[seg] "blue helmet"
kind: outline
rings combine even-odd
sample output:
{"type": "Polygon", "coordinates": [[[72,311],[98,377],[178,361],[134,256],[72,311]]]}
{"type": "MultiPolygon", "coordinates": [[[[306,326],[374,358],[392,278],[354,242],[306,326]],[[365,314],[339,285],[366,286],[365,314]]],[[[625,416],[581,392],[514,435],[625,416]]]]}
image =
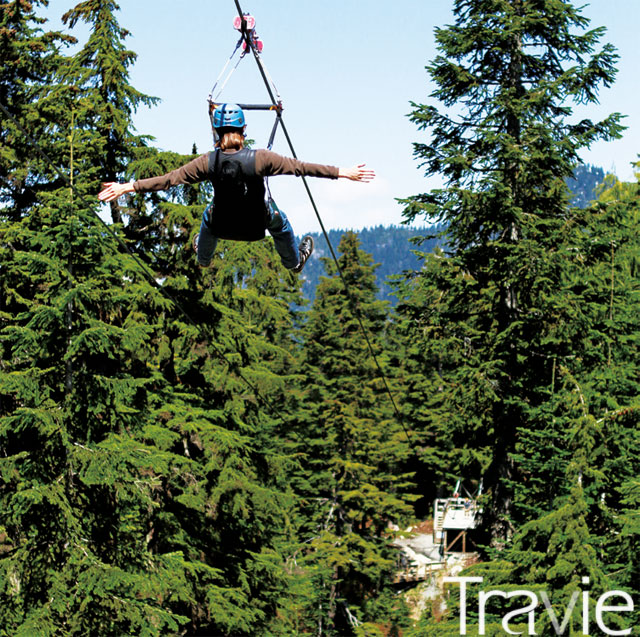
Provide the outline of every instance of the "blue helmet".
{"type": "Polygon", "coordinates": [[[215,129],[224,128],[242,128],[245,124],[245,118],[242,109],[236,104],[222,104],[217,106],[213,114],[213,126],[215,129]]]}

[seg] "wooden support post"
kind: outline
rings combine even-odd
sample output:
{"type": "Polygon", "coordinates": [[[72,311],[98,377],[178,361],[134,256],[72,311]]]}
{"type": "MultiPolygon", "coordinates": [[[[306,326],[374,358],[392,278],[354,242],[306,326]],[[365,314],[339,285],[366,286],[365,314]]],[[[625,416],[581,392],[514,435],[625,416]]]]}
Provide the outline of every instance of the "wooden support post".
{"type": "Polygon", "coordinates": [[[448,546],[445,542],[445,546],[446,546],[445,552],[449,552],[450,548],[456,543],[458,539],[466,533],[464,530],[459,532],[458,534],[448,546]]]}

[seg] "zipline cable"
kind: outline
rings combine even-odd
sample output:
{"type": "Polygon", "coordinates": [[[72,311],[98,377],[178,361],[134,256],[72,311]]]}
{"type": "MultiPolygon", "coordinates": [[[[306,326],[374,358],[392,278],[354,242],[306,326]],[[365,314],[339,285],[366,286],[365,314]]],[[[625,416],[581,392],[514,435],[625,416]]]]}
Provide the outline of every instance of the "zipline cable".
{"type": "MultiPolygon", "coordinates": [[[[257,389],[235,365],[228,361],[224,354],[209,338],[204,332],[199,324],[195,322],[177,299],[159,284],[150,270],[126,244],[98,214],[93,208],[94,203],[87,204],[84,196],[78,194],[78,201],[87,207],[107,231],[110,236],[123,248],[134,261],[150,284],[170,301],[178,310],[192,327],[209,342],[216,356],[226,364],[229,369],[249,387],[259,401],[266,405],[270,412],[281,420],[285,421],[274,405],[260,393],[257,389]]],[[[71,190],[75,193],[75,187],[67,176],[56,166],[52,160],[42,149],[39,144],[17,120],[1,101],[0,109],[16,126],[38,153],[71,190]]]]}
{"type": "MultiPolygon", "coordinates": [[[[414,443],[404,423],[402,416],[396,403],[383,370],[374,351],[367,331],[363,323],[361,313],[351,293],[341,267],[322,220],[305,176],[302,174],[301,178],[324,237],[336,266],[345,290],[349,304],[362,332],[369,350],[399,422],[412,448],[416,450],[414,443]]],[[[278,106],[275,98],[269,82],[270,78],[262,62],[260,55],[247,31],[245,16],[238,0],[234,0],[241,22],[242,34],[248,47],[251,49],[268,93],[273,105],[278,106]]],[[[282,116],[279,111],[279,124],[282,129],[293,157],[298,158],[282,116]]]]}
{"type": "MultiPolygon", "coordinates": [[[[416,451],[414,443],[406,427],[383,370],[374,351],[369,335],[364,325],[360,311],[352,295],[305,176],[301,176],[308,197],[320,226],[345,290],[350,307],[358,323],[394,411],[411,447],[416,451]]],[[[275,125],[269,140],[272,145],[277,125],[281,126],[293,157],[298,158],[281,114],[282,104],[279,94],[261,59],[253,38],[248,36],[246,19],[238,0],[234,0],[240,19],[240,31],[248,49],[252,51],[271,101],[273,109],[277,112],[275,125]],[[279,95],[276,101],[273,90],[279,95]]],[[[201,328],[175,298],[165,289],[159,285],[153,274],[91,206],[87,206],[115,241],[129,254],[151,285],[173,303],[189,324],[202,334],[201,328]]],[[[76,190],[66,175],[56,167],[37,142],[15,118],[1,102],[0,108],[12,121],[36,150],[62,179],[71,190],[76,190]]],[[[221,351],[212,343],[213,351],[253,392],[258,399],[266,405],[273,414],[282,420],[282,417],[265,397],[260,394],[255,387],[233,364],[229,362],[221,351]]],[[[212,89],[213,92],[225,70],[239,47],[239,42],[212,89]]],[[[84,197],[80,196],[80,201],[84,203],[84,197]]],[[[236,65],[229,75],[236,69],[236,65]]]]}

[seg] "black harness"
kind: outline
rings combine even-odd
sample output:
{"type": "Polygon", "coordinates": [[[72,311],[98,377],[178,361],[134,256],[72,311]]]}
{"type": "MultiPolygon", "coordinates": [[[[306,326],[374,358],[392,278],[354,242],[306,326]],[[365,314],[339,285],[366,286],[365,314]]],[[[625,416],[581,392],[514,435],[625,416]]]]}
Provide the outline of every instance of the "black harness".
{"type": "Polygon", "coordinates": [[[209,228],[216,237],[223,239],[254,241],[264,238],[269,215],[265,197],[266,192],[264,179],[255,172],[255,150],[245,149],[236,152],[227,153],[217,149],[209,154],[209,175],[214,188],[213,204],[209,213],[209,228]]]}

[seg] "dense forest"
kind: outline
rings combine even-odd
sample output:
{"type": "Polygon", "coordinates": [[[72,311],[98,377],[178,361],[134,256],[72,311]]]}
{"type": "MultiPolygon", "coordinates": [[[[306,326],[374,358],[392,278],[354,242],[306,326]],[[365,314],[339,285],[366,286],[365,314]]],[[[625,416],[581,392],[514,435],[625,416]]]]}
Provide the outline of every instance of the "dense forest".
{"type": "Polygon", "coordinates": [[[158,149],[131,124],[136,108],[157,103],[129,83],[136,53],[128,49],[114,0],[82,0],[63,16],[66,26],[89,25],[88,37],[69,53],[74,37],[47,30],[39,0],[0,0],[0,635],[273,636],[280,635],[434,637],[463,634],[640,634],[640,437],[638,185],[599,175],[582,200],[572,199],[572,178],[595,171],[580,166],[581,149],[623,135],[620,113],[599,121],[571,119],[572,105],[594,105],[599,89],[615,82],[617,53],[569,0],[454,0],[454,22],[435,31],[439,54],[426,67],[437,89],[425,96],[417,86],[410,116],[416,128],[415,156],[427,175],[440,174],[445,185],[401,201],[408,228],[340,233],[337,264],[319,252],[311,304],[303,305],[303,280],[281,266],[272,242],[221,242],[212,268],[199,268],[191,248],[212,184],[187,185],[112,201],[108,225],[97,217],[99,183],[165,174],[193,157],[158,149]],[[433,499],[448,494],[459,477],[479,496],[481,512],[473,556],[460,576],[473,579],[468,591],[438,582],[440,596],[416,606],[397,576],[401,561],[397,541],[408,527],[431,517],[433,499]],[[379,255],[368,241],[376,231],[396,251],[395,306],[380,298],[379,255]],[[433,239],[409,243],[405,235],[419,222],[433,228],[433,239]]]}

